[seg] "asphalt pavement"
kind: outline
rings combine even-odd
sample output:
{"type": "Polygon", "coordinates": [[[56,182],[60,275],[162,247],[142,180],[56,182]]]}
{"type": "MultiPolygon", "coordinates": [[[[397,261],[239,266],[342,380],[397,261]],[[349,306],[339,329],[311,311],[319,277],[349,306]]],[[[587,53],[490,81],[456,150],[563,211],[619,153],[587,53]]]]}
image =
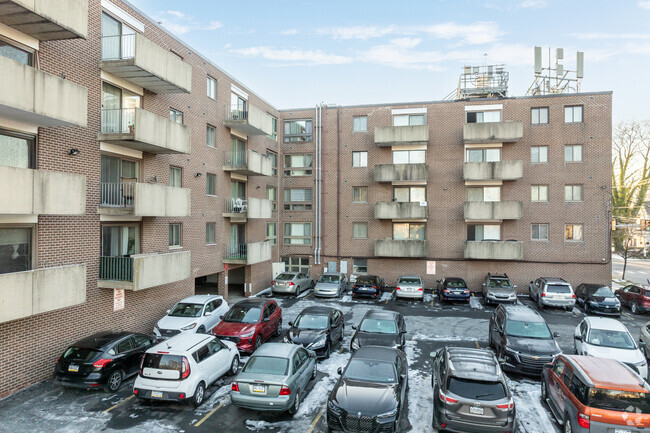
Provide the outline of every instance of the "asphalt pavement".
{"type": "MultiPolygon", "coordinates": [[[[650,258],[648,259],[628,259],[626,269],[625,280],[642,284],[648,284],[648,279],[650,279],[650,258]]],[[[612,279],[617,280],[622,279],[622,275],[624,260],[618,256],[614,255],[612,258],[612,279]]]]}

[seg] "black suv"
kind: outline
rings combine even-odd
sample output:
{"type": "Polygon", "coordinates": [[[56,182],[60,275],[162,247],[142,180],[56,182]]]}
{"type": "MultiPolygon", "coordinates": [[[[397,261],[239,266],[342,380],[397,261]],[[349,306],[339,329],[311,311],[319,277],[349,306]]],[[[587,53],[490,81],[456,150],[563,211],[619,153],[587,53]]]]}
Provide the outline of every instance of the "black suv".
{"type": "Polygon", "coordinates": [[[383,292],[384,288],[384,280],[379,277],[375,275],[359,275],[353,285],[352,292],[352,297],[363,296],[369,296],[375,298],[383,292]]]}
{"type": "Polygon", "coordinates": [[[551,362],[562,351],[554,338],[560,336],[551,332],[543,317],[536,311],[522,305],[499,305],[490,319],[489,328],[489,345],[494,348],[504,370],[539,377],[545,364],[551,362]]]}
{"type": "Polygon", "coordinates": [[[513,285],[507,274],[496,274],[488,273],[482,285],[482,291],[486,304],[505,302],[517,303],[517,299],[516,290],[517,286],[513,285]]]}

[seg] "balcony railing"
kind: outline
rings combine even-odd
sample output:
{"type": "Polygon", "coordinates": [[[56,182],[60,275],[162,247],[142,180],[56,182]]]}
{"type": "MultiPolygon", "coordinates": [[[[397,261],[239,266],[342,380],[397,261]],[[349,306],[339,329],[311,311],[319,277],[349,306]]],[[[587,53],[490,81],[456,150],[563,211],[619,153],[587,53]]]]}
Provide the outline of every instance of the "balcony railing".
{"type": "Polygon", "coordinates": [[[239,121],[248,120],[249,113],[248,108],[243,108],[237,105],[227,105],[225,108],[226,116],[226,120],[232,120],[239,121]]]}
{"type": "Polygon", "coordinates": [[[101,109],[101,129],[102,133],[133,133],[135,129],[135,108],[124,108],[120,109],[101,109]]]}
{"type": "Polygon", "coordinates": [[[133,257],[124,257],[100,256],[99,279],[102,280],[126,281],[133,282],[133,257]]]}
{"type": "Polygon", "coordinates": [[[123,182],[109,183],[103,182],[100,184],[101,206],[110,207],[134,207],[135,181],[131,182],[123,182]]]}
{"type": "Polygon", "coordinates": [[[237,260],[247,260],[247,244],[233,244],[231,245],[227,245],[225,250],[224,259],[237,260]]]}
{"type": "Polygon", "coordinates": [[[234,152],[230,151],[224,151],[224,166],[231,167],[247,167],[247,151],[238,151],[234,152]]]}
{"type": "Polygon", "coordinates": [[[131,34],[107,36],[103,36],[101,40],[102,42],[102,60],[121,60],[134,58],[135,54],[135,33],[131,34]]]}
{"type": "Polygon", "coordinates": [[[237,213],[246,214],[248,208],[248,204],[246,198],[242,198],[238,197],[239,198],[226,198],[224,205],[224,213],[237,213]]]}

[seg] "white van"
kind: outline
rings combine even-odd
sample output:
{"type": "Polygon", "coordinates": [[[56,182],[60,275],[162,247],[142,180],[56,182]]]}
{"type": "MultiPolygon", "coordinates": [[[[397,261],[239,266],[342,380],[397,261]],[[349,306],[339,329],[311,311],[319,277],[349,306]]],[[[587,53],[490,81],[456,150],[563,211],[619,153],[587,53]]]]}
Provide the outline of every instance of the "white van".
{"type": "Polygon", "coordinates": [[[226,373],[232,375],[236,374],[239,368],[239,354],[235,343],[227,341],[222,341],[211,335],[184,333],[171,338],[147,350],[142,359],[139,373],[135,380],[133,392],[137,397],[147,399],[173,401],[189,401],[195,406],[199,406],[204,401],[206,388],[226,373]]]}

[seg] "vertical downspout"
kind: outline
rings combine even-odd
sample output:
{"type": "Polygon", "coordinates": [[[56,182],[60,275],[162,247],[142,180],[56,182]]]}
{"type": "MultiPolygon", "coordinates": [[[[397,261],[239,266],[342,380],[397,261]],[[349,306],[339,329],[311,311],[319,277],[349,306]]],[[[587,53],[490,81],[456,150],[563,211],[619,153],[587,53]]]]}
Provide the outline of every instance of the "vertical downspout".
{"type": "Polygon", "coordinates": [[[319,155],[318,162],[318,219],[319,222],[318,227],[318,236],[319,240],[318,247],[318,264],[322,264],[321,258],[322,238],[322,169],[322,136],[323,132],[322,119],[323,105],[321,102],[319,113],[319,126],[320,130],[318,138],[318,151],[319,155]]]}
{"type": "Polygon", "coordinates": [[[314,264],[317,264],[318,240],[317,232],[318,224],[318,202],[317,198],[318,192],[317,176],[318,168],[318,154],[317,147],[319,130],[318,125],[318,112],[319,108],[317,104],[315,109],[314,126],[314,133],[315,155],[314,167],[315,169],[315,177],[314,175],[316,197],[315,204],[315,215],[314,222],[315,220],[314,235],[314,264]]]}
{"type": "Polygon", "coordinates": [[[337,159],[336,171],[337,177],[337,195],[336,193],[337,199],[337,260],[340,260],[340,198],[341,194],[340,189],[340,140],[341,118],[341,106],[339,105],[337,109],[337,141],[336,145],[337,159]]]}

